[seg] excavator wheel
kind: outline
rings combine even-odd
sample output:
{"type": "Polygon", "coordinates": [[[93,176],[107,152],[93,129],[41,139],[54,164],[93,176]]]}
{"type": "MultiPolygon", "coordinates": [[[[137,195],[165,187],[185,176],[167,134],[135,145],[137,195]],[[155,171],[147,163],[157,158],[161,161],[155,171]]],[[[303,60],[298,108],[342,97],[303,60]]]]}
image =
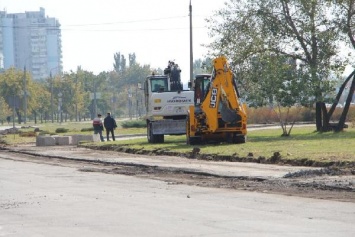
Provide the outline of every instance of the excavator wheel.
{"type": "Polygon", "coordinates": [[[189,116],[187,116],[186,121],[186,144],[189,145],[193,145],[200,144],[201,142],[201,137],[191,137],[190,134],[190,129],[189,116]]]}
{"type": "Polygon", "coordinates": [[[233,134],[232,143],[239,144],[247,143],[246,142],[246,136],[242,135],[233,134]]]}
{"type": "Polygon", "coordinates": [[[196,145],[201,144],[201,137],[187,137],[187,139],[186,143],[189,145],[196,145]]]}

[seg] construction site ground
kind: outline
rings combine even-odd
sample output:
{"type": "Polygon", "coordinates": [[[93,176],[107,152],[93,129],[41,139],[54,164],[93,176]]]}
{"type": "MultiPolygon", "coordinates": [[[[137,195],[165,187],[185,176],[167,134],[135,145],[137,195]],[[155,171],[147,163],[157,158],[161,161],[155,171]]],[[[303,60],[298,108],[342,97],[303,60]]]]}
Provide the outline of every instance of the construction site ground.
{"type": "Polygon", "coordinates": [[[75,146],[61,146],[37,147],[33,143],[13,146],[3,146],[0,151],[0,159],[4,159],[75,168],[82,172],[97,172],[124,175],[164,181],[171,185],[183,184],[193,186],[208,187],[255,192],[279,194],[293,196],[349,202],[355,203],[355,177],[353,167],[326,167],[309,167],[241,162],[209,161],[177,156],[133,154],[107,150],[96,150],[75,146]]]}

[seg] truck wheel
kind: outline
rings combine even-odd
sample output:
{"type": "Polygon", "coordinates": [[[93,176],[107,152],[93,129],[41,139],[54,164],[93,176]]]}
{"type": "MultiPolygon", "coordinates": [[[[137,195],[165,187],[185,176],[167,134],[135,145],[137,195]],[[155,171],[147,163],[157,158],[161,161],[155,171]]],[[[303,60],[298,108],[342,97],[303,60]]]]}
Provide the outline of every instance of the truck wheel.
{"type": "Polygon", "coordinates": [[[147,139],[149,143],[164,143],[164,136],[163,134],[155,135],[153,133],[152,129],[152,125],[153,124],[149,123],[147,125],[147,139]]]}
{"type": "Polygon", "coordinates": [[[152,131],[152,125],[151,123],[147,123],[147,139],[149,143],[154,143],[152,131]]]}
{"type": "Polygon", "coordinates": [[[153,135],[155,142],[153,143],[164,143],[164,135],[162,134],[158,134],[160,135],[153,135]]]}

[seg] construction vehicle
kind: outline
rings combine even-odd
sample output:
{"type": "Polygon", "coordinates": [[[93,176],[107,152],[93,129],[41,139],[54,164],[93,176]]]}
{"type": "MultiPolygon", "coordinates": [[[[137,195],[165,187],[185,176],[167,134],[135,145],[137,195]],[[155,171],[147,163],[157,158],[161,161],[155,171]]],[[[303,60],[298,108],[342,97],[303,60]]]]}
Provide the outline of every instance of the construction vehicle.
{"type": "Polygon", "coordinates": [[[181,70],[178,64],[171,61],[169,61],[167,68],[164,69],[164,75],[157,75],[153,74],[147,77],[144,83],[145,104],[146,110],[147,136],[148,143],[164,143],[164,135],[180,135],[186,133],[186,119],[189,106],[194,104],[193,100],[194,92],[189,90],[183,90],[183,86],[181,82],[181,70]]]}
{"type": "Polygon", "coordinates": [[[213,60],[213,70],[212,74],[197,75],[194,80],[193,86],[194,90],[194,105],[189,106],[188,116],[186,122],[186,139],[187,143],[192,145],[201,143],[226,141],[232,143],[246,143],[247,123],[246,106],[239,101],[239,94],[233,74],[229,67],[226,57],[219,57],[213,60]]]}

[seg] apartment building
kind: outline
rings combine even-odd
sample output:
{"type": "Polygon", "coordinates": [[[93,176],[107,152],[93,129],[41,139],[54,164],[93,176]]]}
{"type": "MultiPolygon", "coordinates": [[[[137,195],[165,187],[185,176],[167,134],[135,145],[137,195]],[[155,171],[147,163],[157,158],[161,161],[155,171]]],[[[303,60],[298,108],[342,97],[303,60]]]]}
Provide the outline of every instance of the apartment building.
{"type": "Polygon", "coordinates": [[[34,80],[42,80],[48,78],[50,74],[54,75],[62,73],[61,29],[59,21],[56,19],[51,17],[45,16],[45,9],[41,7],[39,11],[30,11],[23,13],[8,13],[5,11],[0,11],[0,70],[5,70],[11,67],[17,68],[21,70],[27,69],[26,70],[31,73],[34,80]]]}

